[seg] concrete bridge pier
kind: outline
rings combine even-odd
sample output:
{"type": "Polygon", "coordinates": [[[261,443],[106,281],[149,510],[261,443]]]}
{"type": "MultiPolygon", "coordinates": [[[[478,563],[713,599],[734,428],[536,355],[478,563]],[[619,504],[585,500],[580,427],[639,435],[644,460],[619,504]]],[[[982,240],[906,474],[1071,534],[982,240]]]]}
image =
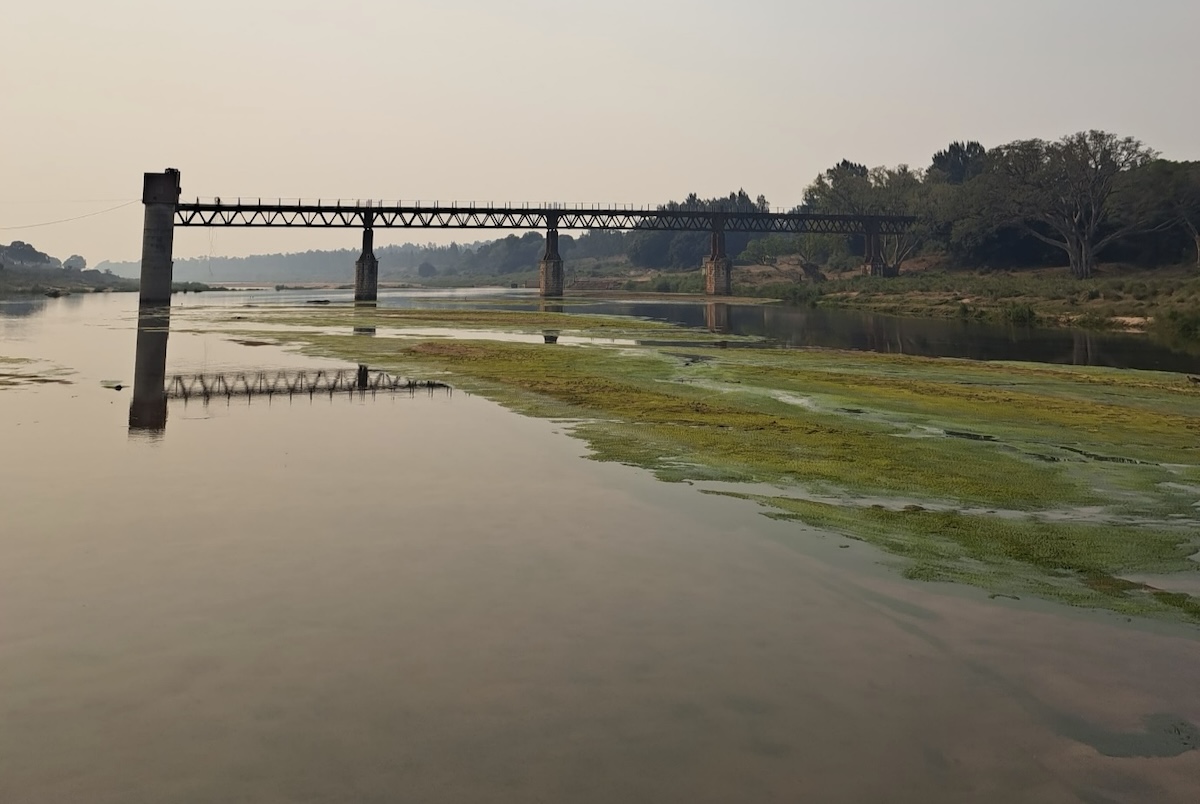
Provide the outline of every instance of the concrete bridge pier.
{"type": "Polygon", "coordinates": [[[728,296],[732,295],[732,265],[726,253],[726,239],[722,221],[714,221],[714,228],[712,232],[710,256],[705,262],[705,289],[707,295],[728,296]]]}
{"type": "Polygon", "coordinates": [[[143,186],[144,224],[140,287],[140,305],[170,304],[171,290],[173,275],[173,243],[174,219],[180,195],[180,172],[169,167],[164,173],[145,173],[143,186]]]}
{"type": "Polygon", "coordinates": [[[370,212],[364,215],[365,227],[363,233],[363,246],[362,253],[355,264],[355,295],[354,299],[356,304],[373,304],[377,302],[378,292],[378,261],[373,252],[373,216],[370,212]]]}
{"type": "Polygon", "coordinates": [[[559,298],[563,296],[564,290],[564,283],[563,260],[559,253],[559,234],[557,228],[557,218],[552,218],[548,221],[549,225],[546,236],[546,247],[545,252],[539,263],[540,296],[548,298],[559,298]]]}

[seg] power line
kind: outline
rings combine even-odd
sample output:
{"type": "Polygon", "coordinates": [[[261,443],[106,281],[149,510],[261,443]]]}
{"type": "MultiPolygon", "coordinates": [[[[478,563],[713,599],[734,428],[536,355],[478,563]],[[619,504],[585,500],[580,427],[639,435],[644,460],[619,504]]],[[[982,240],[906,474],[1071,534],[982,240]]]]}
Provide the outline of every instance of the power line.
{"type": "Polygon", "coordinates": [[[20,198],[0,198],[0,205],[9,206],[41,206],[55,204],[99,204],[123,202],[132,200],[125,195],[120,197],[86,198],[53,198],[49,197],[37,198],[24,197],[20,198]]]}
{"type": "Polygon", "coordinates": [[[139,203],[140,199],[135,199],[126,202],[114,207],[70,218],[33,224],[17,226],[8,226],[0,227],[0,231],[8,231],[38,228],[67,223],[105,214],[139,203]]]}

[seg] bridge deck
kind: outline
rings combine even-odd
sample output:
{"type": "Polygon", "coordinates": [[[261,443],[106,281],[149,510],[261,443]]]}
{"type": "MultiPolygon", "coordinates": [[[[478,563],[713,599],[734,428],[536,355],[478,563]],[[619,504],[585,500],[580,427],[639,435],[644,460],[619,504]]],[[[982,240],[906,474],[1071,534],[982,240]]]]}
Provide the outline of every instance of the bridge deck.
{"type": "Polygon", "coordinates": [[[176,204],[175,226],[226,227],[487,229],[647,230],[656,231],[712,232],[715,228],[729,233],[864,234],[873,230],[881,234],[899,234],[916,222],[913,217],[880,215],[844,215],[797,212],[758,212],[652,209],[638,209],[623,207],[536,205],[500,206],[467,204],[431,205],[373,202],[275,202],[249,201],[223,202],[219,199],[176,204]]]}

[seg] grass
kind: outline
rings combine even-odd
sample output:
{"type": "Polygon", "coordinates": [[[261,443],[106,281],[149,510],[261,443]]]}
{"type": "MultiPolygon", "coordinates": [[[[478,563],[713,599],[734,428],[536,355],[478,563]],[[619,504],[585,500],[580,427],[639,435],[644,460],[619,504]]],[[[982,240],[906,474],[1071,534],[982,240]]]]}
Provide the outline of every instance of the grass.
{"type": "MultiPolygon", "coordinates": [[[[307,351],[419,376],[439,376],[527,415],[572,420],[574,434],[588,443],[594,458],[645,467],[662,479],[774,483],[780,495],[751,497],[779,516],[868,540],[904,561],[909,578],[958,581],[1005,593],[1024,592],[1079,605],[1200,620],[1199,600],[1122,581],[1121,573],[1197,569],[1186,557],[1199,549],[1192,495],[1166,489],[1163,483],[1194,484],[1200,479],[1200,388],[1175,374],[1028,364],[988,363],[818,350],[719,349],[694,347],[569,347],[482,340],[363,338],[321,330],[239,334],[298,343],[307,351]]],[[[495,311],[422,311],[375,310],[364,314],[376,325],[520,329],[566,328],[560,314],[495,311]]],[[[666,333],[668,324],[572,315],[569,323],[592,333],[613,330],[666,333]]],[[[324,328],[362,326],[364,311],[323,308],[314,319],[324,328]]],[[[298,311],[254,311],[264,322],[315,322],[298,311]]]]}

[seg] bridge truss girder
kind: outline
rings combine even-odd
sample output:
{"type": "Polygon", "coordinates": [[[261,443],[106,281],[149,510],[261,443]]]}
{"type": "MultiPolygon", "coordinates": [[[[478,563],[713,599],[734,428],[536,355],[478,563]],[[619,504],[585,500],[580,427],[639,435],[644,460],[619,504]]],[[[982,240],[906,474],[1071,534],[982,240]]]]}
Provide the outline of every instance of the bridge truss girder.
{"type": "Polygon", "coordinates": [[[574,207],[417,206],[261,203],[196,202],[176,204],[175,227],[367,228],[460,229],[493,229],[510,230],[533,229],[597,230],[806,234],[903,234],[916,220],[910,217],[792,213],[609,209],[574,207]]]}

